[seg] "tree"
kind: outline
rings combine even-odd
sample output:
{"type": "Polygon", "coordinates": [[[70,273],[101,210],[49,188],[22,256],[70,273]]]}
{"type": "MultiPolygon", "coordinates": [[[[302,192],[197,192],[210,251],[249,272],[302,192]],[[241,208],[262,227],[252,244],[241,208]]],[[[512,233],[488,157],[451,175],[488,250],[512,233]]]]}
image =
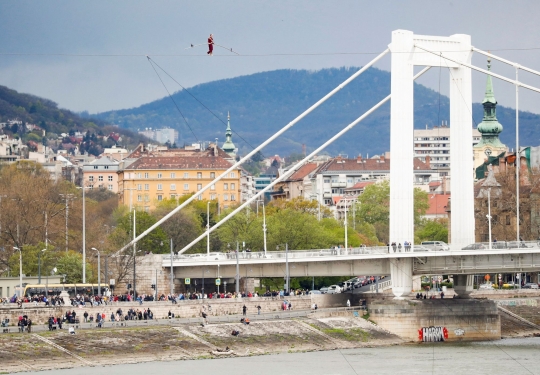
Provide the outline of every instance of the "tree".
{"type": "MultiPolygon", "coordinates": [[[[137,249],[145,252],[160,253],[164,253],[168,252],[167,241],[167,236],[161,227],[158,227],[137,242],[137,249]]],[[[112,238],[115,244],[120,247],[130,242],[133,236],[133,213],[130,212],[122,217],[118,222],[116,228],[112,234],[112,238]]],[[[157,222],[156,218],[144,211],[137,211],[135,217],[136,237],[157,222]]]]}
{"type": "Polygon", "coordinates": [[[442,241],[448,243],[448,219],[437,219],[433,220],[423,219],[415,232],[416,242],[418,243],[429,240],[432,241],[442,241]]]}
{"type": "MultiPolygon", "coordinates": [[[[367,186],[358,199],[360,203],[359,207],[356,211],[356,215],[358,220],[373,224],[379,240],[384,242],[388,241],[389,216],[390,210],[390,185],[388,180],[367,186]]],[[[414,222],[417,226],[421,222],[421,218],[425,213],[429,207],[428,194],[418,188],[414,188],[414,206],[413,210],[414,218],[414,222]]]]}

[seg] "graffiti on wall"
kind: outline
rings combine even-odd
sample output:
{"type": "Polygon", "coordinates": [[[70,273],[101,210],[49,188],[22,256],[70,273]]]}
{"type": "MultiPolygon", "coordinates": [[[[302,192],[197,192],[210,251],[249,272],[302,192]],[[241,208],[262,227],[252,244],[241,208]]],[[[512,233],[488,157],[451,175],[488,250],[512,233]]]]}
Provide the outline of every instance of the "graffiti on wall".
{"type": "Polygon", "coordinates": [[[462,329],[457,328],[459,329],[454,330],[454,334],[457,336],[463,336],[465,333],[466,332],[462,329]]]}
{"type": "Polygon", "coordinates": [[[425,342],[440,342],[445,341],[448,337],[448,331],[446,327],[442,327],[440,326],[436,327],[433,326],[429,327],[424,327],[418,330],[419,340],[425,342]]]}

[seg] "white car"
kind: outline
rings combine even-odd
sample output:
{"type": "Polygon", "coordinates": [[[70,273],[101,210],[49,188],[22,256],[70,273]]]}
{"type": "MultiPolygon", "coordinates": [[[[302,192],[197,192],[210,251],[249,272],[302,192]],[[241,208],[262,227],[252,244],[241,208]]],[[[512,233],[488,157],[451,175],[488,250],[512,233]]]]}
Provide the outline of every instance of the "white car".
{"type": "Polygon", "coordinates": [[[493,289],[493,284],[489,283],[483,283],[485,284],[480,284],[479,286],[479,290],[493,290],[494,288],[493,289]]]}
{"type": "Polygon", "coordinates": [[[332,285],[328,287],[328,289],[327,293],[330,294],[336,294],[341,293],[342,290],[341,289],[338,285],[332,285]]]}
{"type": "Polygon", "coordinates": [[[321,293],[324,294],[328,293],[328,287],[322,287],[320,290],[321,293]]]}

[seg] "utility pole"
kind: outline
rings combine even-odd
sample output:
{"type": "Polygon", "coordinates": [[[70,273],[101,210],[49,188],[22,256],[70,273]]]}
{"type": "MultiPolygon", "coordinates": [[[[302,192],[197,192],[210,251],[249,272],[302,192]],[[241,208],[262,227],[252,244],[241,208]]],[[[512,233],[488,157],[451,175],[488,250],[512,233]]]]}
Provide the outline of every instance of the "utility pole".
{"type": "MultiPolygon", "coordinates": [[[[520,206],[519,208],[520,200],[519,194],[520,192],[520,161],[519,138],[519,113],[518,106],[519,102],[518,98],[519,90],[519,85],[515,84],[516,94],[516,215],[517,213],[516,222],[516,240],[518,244],[518,247],[521,247],[520,228],[520,206]]],[[[518,73],[519,69],[516,65],[516,82],[518,82],[518,73]]]]}
{"type": "Polygon", "coordinates": [[[348,247],[348,229],[347,213],[348,215],[347,208],[347,203],[348,202],[344,201],[345,209],[345,218],[344,222],[345,234],[344,245],[345,243],[345,252],[348,247]]]}
{"type": "Polygon", "coordinates": [[[210,226],[210,215],[209,211],[210,201],[208,201],[207,204],[207,225],[206,223],[207,231],[207,260],[211,259],[210,258],[210,230],[209,232],[210,226]]]}
{"type": "Polygon", "coordinates": [[[73,195],[74,194],[59,194],[63,199],[64,197],[66,202],[65,207],[66,214],[65,227],[65,234],[66,254],[68,251],[68,227],[69,207],[69,200],[72,199],[73,195]]]}

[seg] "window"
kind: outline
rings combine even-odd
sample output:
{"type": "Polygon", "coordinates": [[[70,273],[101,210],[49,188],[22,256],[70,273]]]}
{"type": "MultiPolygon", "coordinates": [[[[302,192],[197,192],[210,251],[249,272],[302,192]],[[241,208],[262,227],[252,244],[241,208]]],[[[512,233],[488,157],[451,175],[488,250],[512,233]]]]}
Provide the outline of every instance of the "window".
{"type": "Polygon", "coordinates": [[[202,200],[203,199],[202,195],[199,195],[198,198],[198,200],[202,200]]]}
{"type": "Polygon", "coordinates": [[[93,185],[89,185],[89,189],[92,190],[93,189],[93,185]]]}
{"type": "Polygon", "coordinates": [[[146,211],[144,212],[149,212],[149,207],[147,206],[145,206],[144,210],[146,211]]]}
{"type": "Polygon", "coordinates": [[[108,185],[108,190],[112,191],[113,189],[113,185],[111,184],[108,185]]]}
{"type": "Polygon", "coordinates": [[[210,177],[211,179],[215,179],[215,172],[210,172],[210,177]]]}
{"type": "Polygon", "coordinates": [[[202,172],[197,172],[197,179],[202,179],[202,172]]]}
{"type": "Polygon", "coordinates": [[[184,188],[182,189],[186,190],[189,190],[189,184],[185,183],[187,184],[184,184],[184,188]]]}
{"type": "Polygon", "coordinates": [[[235,172],[231,172],[230,175],[231,178],[235,178],[235,172]]]}
{"type": "Polygon", "coordinates": [[[228,190],[228,183],[224,183],[223,188],[223,190],[228,190]]]}
{"type": "Polygon", "coordinates": [[[149,190],[149,184],[145,184],[144,186],[144,190],[149,190]]]}
{"type": "Polygon", "coordinates": [[[506,218],[506,225],[511,225],[511,220],[510,215],[507,215],[506,218]]]}
{"type": "Polygon", "coordinates": [[[162,201],[163,197],[162,199],[163,196],[162,195],[158,195],[157,198],[158,201],[162,201]]]}
{"type": "Polygon", "coordinates": [[[170,186],[170,190],[176,190],[176,185],[175,184],[171,184],[170,186]]]}
{"type": "Polygon", "coordinates": [[[111,182],[113,181],[113,176],[108,176],[108,181],[111,182]]]}
{"type": "Polygon", "coordinates": [[[228,201],[228,194],[224,194],[223,196],[223,200],[226,201],[228,201]]]}
{"type": "Polygon", "coordinates": [[[144,173],[144,178],[147,179],[149,178],[149,173],[144,173]]]}
{"type": "Polygon", "coordinates": [[[158,173],[157,176],[158,179],[161,179],[162,177],[162,173],[158,173]]]}
{"type": "Polygon", "coordinates": [[[99,182],[104,181],[104,179],[102,175],[99,175],[98,177],[98,181],[101,181],[99,182]]]}
{"type": "Polygon", "coordinates": [[[170,198],[172,199],[176,199],[176,195],[175,194],[171,194],[170,198]]]}
{"type": "Polygon", "coordinates": [[[137,190],[141,191],[142,189],[142,184],[137,184],[137,190]]]}
{"type": "Polygon", "coordinates": [[[142,202],[142,195],[138,195],[137,197],[137,201],[142,202]]]}
{"type": "Polygon", "coordinates": [[[211,194],[210,196],[210,200],[215,200],[216,198],[216,194],[211,194]]]}
{"type": "Polygon", "coordinates": [[[202,188],[202,184],[197,184],[197,191],[200,191],[202,188]]]}
{"type": "Polygon", "coordinates": [[[170,173],[170,178],[176,178],[175,173],[173,172],[170,173]]]}
{"type": "Polygon", "coordinates": [[[94,166],[93,168],[96,169],[98,169],[98,166],[94,166]]]}
{"type": "Polygon", "coordinates": [[[235,183],[231,183],[230,186],[231,190],[235,190],[235,183]]]}
{"type": "Polygon", "coordinates": [[[329,178],[325,178],[327,179],[324,179],[324,183],[330,183],[330,179],[329,178]]]}
{"type": "Polygon", "coordinates": [[[144,198],[145,202],[149,202],[149,195],[147,194],[145,194],[144,198]]]}
{"type": "Polygon", "coordinates": [[[184,178],[187,178],[185,179],[189,178],[189,173],[185,172],[184,173],[184,178]]]}
{"type": "Polygon", "coordinates": [[[215,184],[212,184],[210,189],[213,190],[215,190],[215,184]]]}
{"type": "Polygon", "coordinates": [[[162,184],[157,184],[157,190],[164,190],[162,188],[162,184]]]}
{"type": "Polygon", "coordinates": [[[142,178],[142,174],[141,173],[137,173],[137,178],[140,179],[142,178]]]}
{"type": "Polygon", "coordinates": [[[236,200],[235,194],[231,194],[230,198],[232,198],[229,200],[233,201],[237,201],[236,200]]]}
{"type": "Polygon", "coordinates": [[[94,182],[94,176],[89,176],[89,182],[94,182]]]}

